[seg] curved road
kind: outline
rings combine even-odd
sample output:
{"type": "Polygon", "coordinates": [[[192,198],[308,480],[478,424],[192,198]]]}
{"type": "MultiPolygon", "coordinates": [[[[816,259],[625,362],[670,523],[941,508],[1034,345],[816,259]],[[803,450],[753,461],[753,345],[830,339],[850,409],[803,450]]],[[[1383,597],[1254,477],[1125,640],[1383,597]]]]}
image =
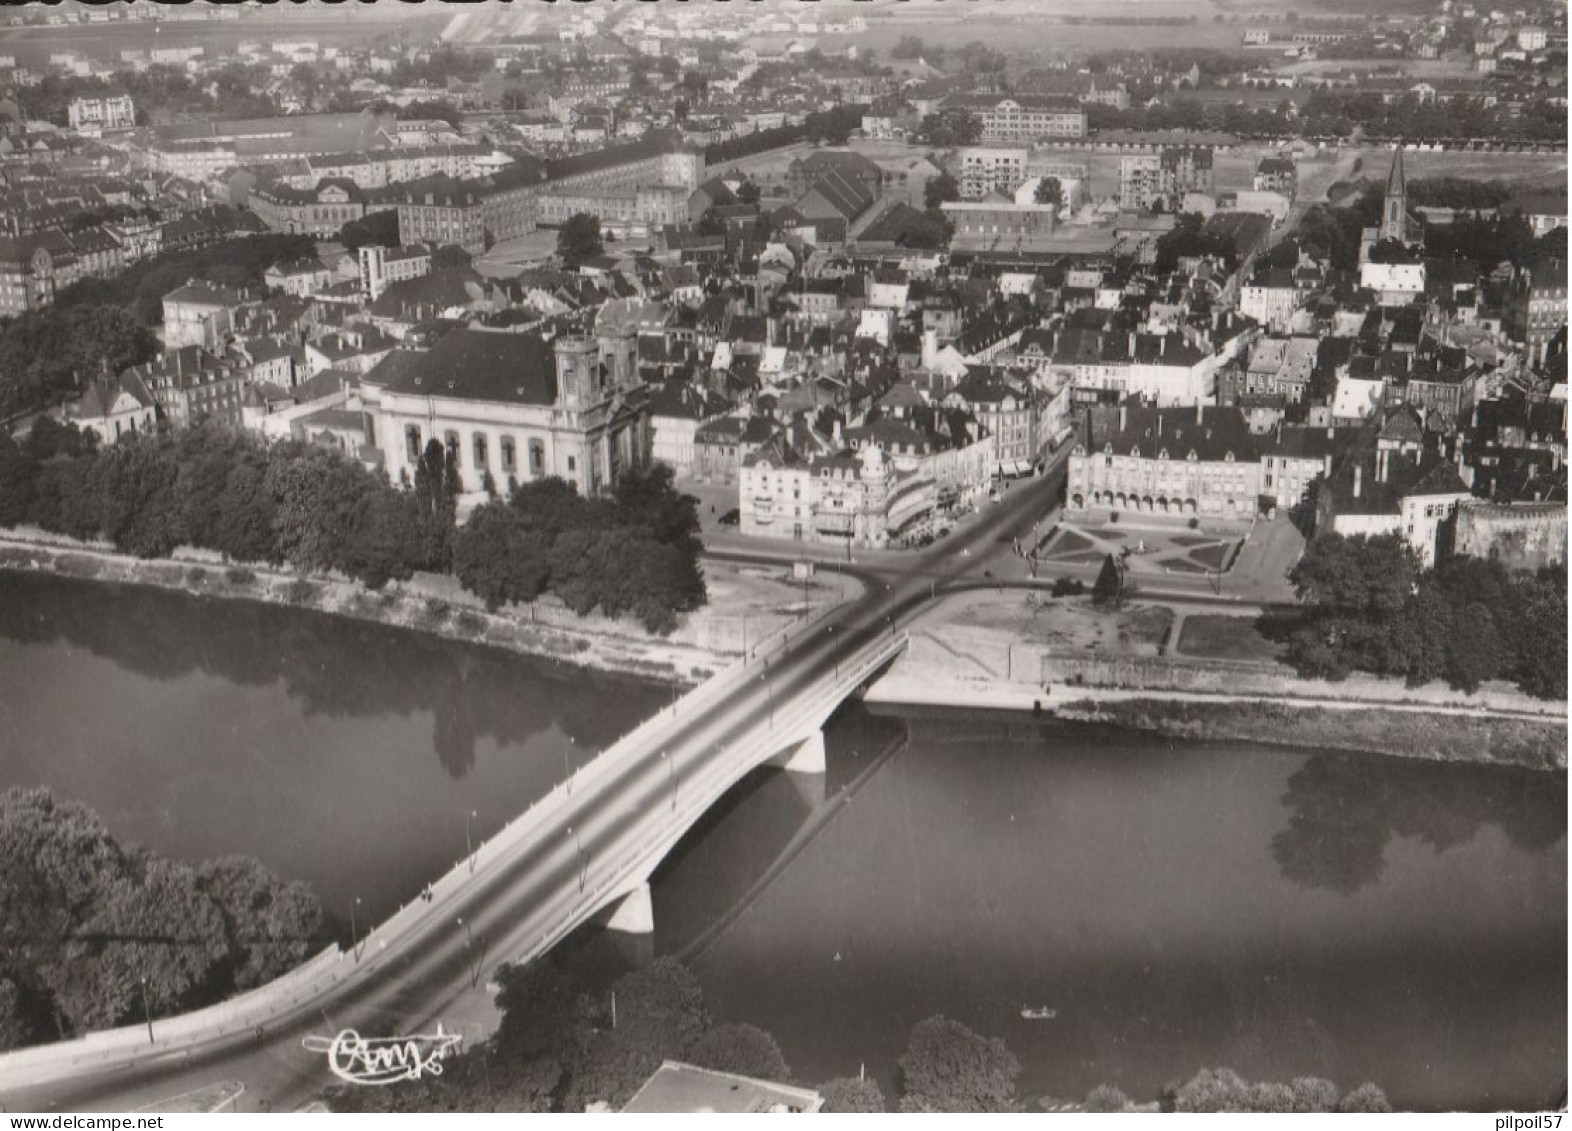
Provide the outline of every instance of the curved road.
{"type": "Polygon", "coordinates": [[[890,565],[849,567],[868,584],[862,598],[827,613],[819,623],[770,654],[767,679],[745,679],[729,694],[695,704],[663,756],[640,757],[612,767],[602,758],[579,771],[560,819],[578,833],[531,844],[512,854],[482,861],[461,891],[437,900],[425,918],[385,951],[364,951],[348,977],[261,1033],[219,1036],[174,1052],[161,1052],[156,1044],[134,1062],[76,1066],[68,1078],[34,1083],[6,1077],[4,1057],[0,1061],[7,1110],[128,1110],[228,1080],[244,1084],[239,1110],[295,1110],[333,1082],[322,1054],[305,1051],[301,1040],[310,1034],[329,1039],[345,1027],[371,1038],[432,1032],[439,1019],[472,1039],[484,1034],[482,1021],[490,1008],[484,982],[497,962],[521,954],[540,933],[541,921],[563,914],[562,906],[541,906],[538,893],[581,889],[585,874],[625,846],[641,815],[674,801],[672,791],[720,765],[726,746],[789,712],[795,696],[827,680],[845,659],[893,630],[914,610],[990,555],[971,551],[1008,542],[1051,509],[1062,471],[1024,483],[937,545],[890,565]]]}

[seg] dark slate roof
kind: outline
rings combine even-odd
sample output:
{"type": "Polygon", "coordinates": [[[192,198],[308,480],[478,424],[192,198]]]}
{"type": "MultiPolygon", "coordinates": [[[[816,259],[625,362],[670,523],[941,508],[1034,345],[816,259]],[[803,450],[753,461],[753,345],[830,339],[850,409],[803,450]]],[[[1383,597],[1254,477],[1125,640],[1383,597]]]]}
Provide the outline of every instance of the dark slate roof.
{"type": "Polygon", "coordinates": [[[536,334],[492,332],[463,329],[445,335],[429,352],[413,354],[396,350],[369,372],[364,381],[398,393],[532,405],[553,405],[557,396],[556,368],[553,346],[536,334]],[[395,358],[405,359],[387,369],[395,358]]]}
{"type": "Polygon", "coordinates": [[[1235,407],[1175,408],[1158,409],[1132,406],[1126,409],[1125,426],[1107,440],[1113,452],[1120,455],[1138,454],[1145,458],[1156,458],[1166,450],[1169,459],[1184,460],[1192,453],[1203,462],[1219,462],[1231,456],[1236,462],[1253,463],[1259,459],[1257,444],[1242,412],[1235,407]]]}

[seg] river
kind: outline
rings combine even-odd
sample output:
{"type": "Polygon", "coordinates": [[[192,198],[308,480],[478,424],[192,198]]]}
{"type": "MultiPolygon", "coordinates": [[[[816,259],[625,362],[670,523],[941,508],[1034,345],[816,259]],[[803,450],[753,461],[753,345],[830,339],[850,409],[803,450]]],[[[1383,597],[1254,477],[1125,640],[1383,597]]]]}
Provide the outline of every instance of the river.
{"type": "MultiPolygon", "coordinates": [[[[560,956],[595,984],[651,954],[676,954],[693,966],[719,1019],[754,1022],[776,1036],[798,1078],[812,1083],[865,1068],[890,1090],[911,1025],[938,1012],[1005,1040],[1022,1062],[1021,1093],[1076,1098],[1105,1081],[1142,1100],[1204,1066],[1230,1066],[1252,1080],[1323,1074],[1346,1088],[1372,1079],[1400,1106],[1427,1109],[1545,1106],[1563,1092],[1566,1060],[1566,775],[1237,745],[1189,744],[1019,716],[915,711],[879,713],[851,705],[829,727],[827,775],[752,774],[687,837],[656,877],[654,939],[581,932],[560,956]],[[1023,1021],[1023,1006],[1052,1008],[1053,1020],[1023,1021]]],[[[663,701],[665,689],[314,613],[123,587],[0,573],[0,785],[42,785],[95,807],[116,835],[186,859],[249,852],[286,877],[310,882],[331,912],[357,899],[378,918],[464,854],[466,829],[482,837],[560,779],[566,764],[609,743],[663,701]]]]}

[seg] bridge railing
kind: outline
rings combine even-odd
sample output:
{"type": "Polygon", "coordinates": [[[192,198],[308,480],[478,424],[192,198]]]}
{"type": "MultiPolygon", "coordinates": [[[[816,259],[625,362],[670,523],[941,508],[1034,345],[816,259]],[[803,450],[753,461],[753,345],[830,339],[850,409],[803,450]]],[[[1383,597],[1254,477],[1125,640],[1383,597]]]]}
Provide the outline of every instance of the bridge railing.
{"type": "Polygon", "coordinates": [[[311,1003],[380,963],[401,939],[447,917],[446,903],[507,858],[510,852],[526,843],[549,815],[566,807],[574,790],[614,772],[651,745],[658,733],[724,694],[819,623],[839,605],[827,602],[793,624],[786,624],[672,705],[662,708],[529,805],[472,853],[459,859],[449,871],[426,888],[432,898],[411,900],[346,950],[336,943],[300,966],[259,987],[215,1005],[156,1020],[151,1041],[144,1025],[129,1025],[0,1055],[0,1094],[75,1073],[104,1069],[111,1061],[134,1064],[151,1056],[164,1057],[184,1046],[246,1034],[287,1022],[311,1003]]]}
{"type": "Polygon", "coordinates": [[[745,757],[717,760],[702,776],[682,781],[678,811],[665,820],[651,815],[653,831],[619,854],[612,865],[586,865],[586,886],[582,892],[567,891],[540,913],[548,924],[555,923],[536,942],[510,957],[513,962],[526,963],[544,954],[574,930],[604,910],[611,903],[638,887],[697,819],[748,772],[782,750],[782,736],[787,744],[802,740],[804,728],[820,726],[827,712],[846,698],[848,694],[909,644],[908,633],[871,641],[850,658],[841,660],[839,672],[818,695],[796,697],[769,721],[761,722],[732,746],[745,757]]]}

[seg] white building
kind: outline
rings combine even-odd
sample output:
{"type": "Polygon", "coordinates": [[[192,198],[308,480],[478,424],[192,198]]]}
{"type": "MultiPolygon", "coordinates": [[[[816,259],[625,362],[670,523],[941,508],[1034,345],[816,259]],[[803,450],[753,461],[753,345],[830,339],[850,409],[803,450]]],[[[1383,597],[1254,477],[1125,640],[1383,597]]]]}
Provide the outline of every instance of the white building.
{"type": "Polygon", "coordinates": [[[136,125],[133,99],[127,94],[97,98],[78,98],[69,103],[68,114],[71,129],[77,131],[96,131],[130,129],[136,125]]]}

